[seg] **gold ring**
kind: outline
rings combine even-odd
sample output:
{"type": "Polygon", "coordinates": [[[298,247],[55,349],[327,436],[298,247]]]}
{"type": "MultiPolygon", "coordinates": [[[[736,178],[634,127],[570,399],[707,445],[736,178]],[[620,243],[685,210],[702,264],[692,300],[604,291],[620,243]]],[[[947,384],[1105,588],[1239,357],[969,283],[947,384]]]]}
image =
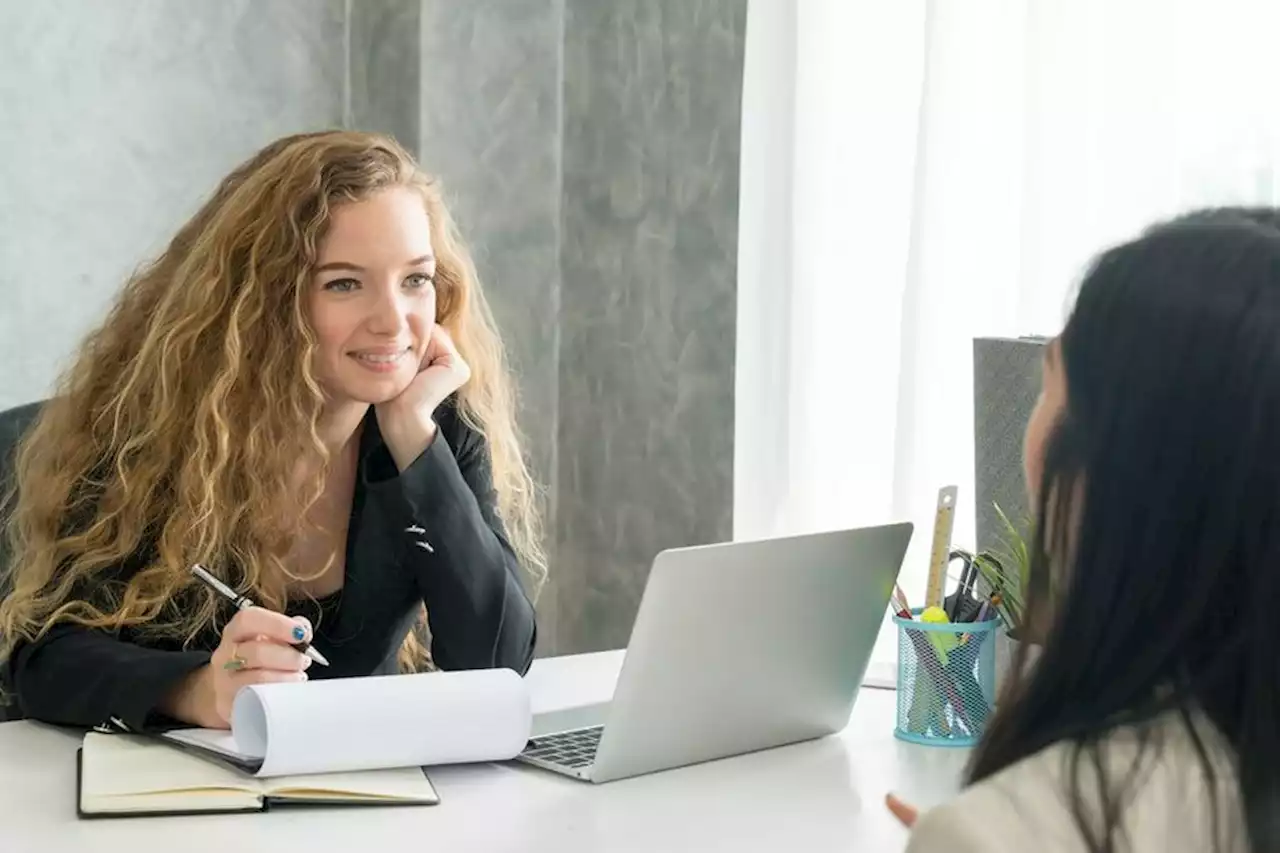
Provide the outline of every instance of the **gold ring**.
{"type": "Polygon", "coordinates": [[[223,669],[231,671],[236,671],[243,670],[247,665],[247,661],[238,654],[238,643],[233,645],[231,658],[225,663],[223,669]]]}

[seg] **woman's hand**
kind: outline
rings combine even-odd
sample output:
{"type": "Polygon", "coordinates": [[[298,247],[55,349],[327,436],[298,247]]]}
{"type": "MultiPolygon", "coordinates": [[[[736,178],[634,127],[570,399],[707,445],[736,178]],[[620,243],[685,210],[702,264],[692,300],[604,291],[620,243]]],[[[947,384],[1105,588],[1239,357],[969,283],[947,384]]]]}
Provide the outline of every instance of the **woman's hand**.
{"type": "Polygon", "coordinates": [[[416,377],[398,397],[379,408],[398,415],[400,410],[424,412],[429,416],[448,397],[464,385],[470,378],[470,368],[458,351],[448,331],[441,325],[435,323],[416,377]]]}
{"type": "Polygon", "coordinates": [[[432,418],[436,409],[470,379],[471,371],[444,327],[435,324],[416,377],[400,395],[389,401],[374,406],[379,428],[399,469],[404,470],[423,452],[435,437],[436,427],[432,418]]]}
{"type": "Polygon", "coordinates": [[[310,623],[304,618],[293,618],[258,607],[250,607],[238,612],[224,628],[220,645],[214,652],[208,665],[193,673],[175,693],[165,710],[178,719],[208,728],[229,728],[233,701],[240,689],[251,684],[305,681],[311,659],[292,648],[292,644],[311,640],[312,630],[310,623]]]}
{"type": "Polygon", "coordinates": [[[885,799],[885,803],[890,812],[895,816],[904,827],[911,829],[914,825],[918,817],[918,810],[913,806],[905,802],[892,794],[888,794],[885,799]]]}

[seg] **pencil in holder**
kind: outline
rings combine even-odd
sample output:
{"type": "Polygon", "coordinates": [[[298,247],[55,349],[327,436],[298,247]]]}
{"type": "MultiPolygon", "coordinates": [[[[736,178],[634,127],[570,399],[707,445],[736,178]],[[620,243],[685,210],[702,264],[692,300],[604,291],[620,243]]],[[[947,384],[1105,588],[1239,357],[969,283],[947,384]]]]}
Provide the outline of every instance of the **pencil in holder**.
{"type": "Polygon", "coordinates": [[[995,650],[997,633],[1001,623],[998,619],[963,623],[933,623],[894,617],[899,636],[896,738],[925,745],[966,747],[975,745],[982,736],[995,705],[995,650]]]}

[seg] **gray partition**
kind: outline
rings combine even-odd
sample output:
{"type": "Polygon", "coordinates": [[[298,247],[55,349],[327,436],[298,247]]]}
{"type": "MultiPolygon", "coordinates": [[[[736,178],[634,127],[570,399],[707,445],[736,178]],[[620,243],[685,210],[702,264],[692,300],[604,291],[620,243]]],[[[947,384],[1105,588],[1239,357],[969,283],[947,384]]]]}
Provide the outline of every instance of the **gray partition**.
{"type": "MultiPolygon", "coordinates": [[[[427,167],[440,172],[489,291],[520,376],[531,459],[546,489],[551,576],[540,600],[539,655],[597,650],[625,645],[653,555],[662,548],[731,538],[739,116],[747,0],[521,0],[426,0],[421,4],[419,149],[427,167]]],[[[371,21],[366,28],[385,33],[409,25],[371,21]]]]}
{"type": "Polygon", "coordinates": [[[564,116],[556,545],[559,643],[562,651],[584,651],[625,646],[654,555],[665,548],[732,538],[734,394],[739,120],[746,4],[740,0],[690,3],[685,0],[569,0],[564,49],[564,116]]]}
{"type": "Polygon", "coordinates": [[[995,509],[995,503],[1026,533],[1022,522],[1029,516],[1022,462],[1022,444],[1026,423],[1040,391],[1041,371],[1040,366],[1046,339],[1035,337],[1017,338],[976,338],[973,346],[974,370],[976,540],[979,550],[998,546],[1003,526],[995,509]]]}

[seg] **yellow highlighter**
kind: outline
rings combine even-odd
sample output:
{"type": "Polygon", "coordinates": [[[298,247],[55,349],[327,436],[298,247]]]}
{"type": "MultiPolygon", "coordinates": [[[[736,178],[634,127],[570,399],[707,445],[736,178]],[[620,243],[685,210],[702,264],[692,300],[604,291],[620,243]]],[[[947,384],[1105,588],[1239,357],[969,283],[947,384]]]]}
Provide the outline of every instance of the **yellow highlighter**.
{"type": "MultiPolygon", "coordinates": [[[[959,638],[947,632],[928,631],[924,632],[937,652],[941,665],[946,666],[948,662],[948,653],[960,644],[959,638]]],[[[950,621],[946,613],[941,607],[933,606],[927,608],[920,614],[920,621],[935,624],[945,624],[950,621]]]]}

